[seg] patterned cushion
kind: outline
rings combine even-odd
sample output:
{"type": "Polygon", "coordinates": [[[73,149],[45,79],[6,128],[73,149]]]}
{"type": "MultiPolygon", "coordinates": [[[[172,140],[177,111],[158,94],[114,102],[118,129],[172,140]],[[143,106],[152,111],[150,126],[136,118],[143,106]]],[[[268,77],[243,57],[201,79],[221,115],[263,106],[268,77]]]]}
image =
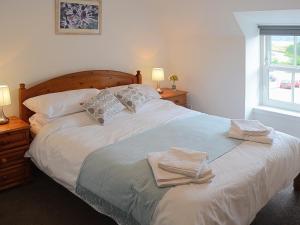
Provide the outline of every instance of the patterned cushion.
{"type": "Polygon", "coordinates": [[[116,93],[116,97],[122,102],[122,104],[126,106],[130,111],[135,112],[147,101],[147,99],[145,95],[137,89],[135,88],[128,88],[124,90],[122,90],[116,93]]]}
{"type": "Polygon", "coordinates": [[[131,88],[135,88],[137,89],[146,96],[147,100],[158,99],[162,98],[161,97],[160,95],[154,88],[149,85],[141,84],[131,84],[127,87],[131,88]]]}
{"type": "Polygon", "coordinates": [[[109,90],[105,89],[101,91],[100,92],[100,93],[83,104],[82,107],[96,120],[102,125],[106,122],[110,120],[113,116],[125,109],[124,105],[109,91],[109,90]]]}

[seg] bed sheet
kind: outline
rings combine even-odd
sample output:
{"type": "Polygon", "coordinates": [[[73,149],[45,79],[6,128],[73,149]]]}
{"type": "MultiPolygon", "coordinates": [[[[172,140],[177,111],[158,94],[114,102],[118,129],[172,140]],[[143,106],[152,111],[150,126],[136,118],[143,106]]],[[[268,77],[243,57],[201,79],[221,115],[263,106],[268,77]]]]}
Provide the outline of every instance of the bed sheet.
{"type": "MultiPolygon", "coordinates": [[[[214,224],[243,225],[250,224],[259,210],[279,191],[291,183],[300,171],[300,143],[298,139],[283,133],[277,132],[273,145],[262,144],[246,141],[225,155],[219,158],[210,164],[216,176],[211,183],[202,185],[192,184],[173,187],[165,194],[155,211],[152,222],[153,225],[175,225],[214,224]]],[[[55,180],[73,192],[75,187],[82,163],[89,154],[100,148],[177,119],[201,114],[201,113],[177,106],[171,102],[163,100],[151,100],[138,113],[133,114],[125,110],[119,114],[109,123],[104,126],[99,125],[83,112],[61,118],[43,127],[34,140],[28,153],[38,167],[55,180]]]]}

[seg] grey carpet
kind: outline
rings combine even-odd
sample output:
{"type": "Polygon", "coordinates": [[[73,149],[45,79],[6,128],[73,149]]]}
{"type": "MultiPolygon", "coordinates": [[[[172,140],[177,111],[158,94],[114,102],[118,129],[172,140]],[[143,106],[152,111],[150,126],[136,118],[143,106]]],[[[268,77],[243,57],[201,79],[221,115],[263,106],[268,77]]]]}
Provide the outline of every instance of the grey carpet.
{"type": "MultiPolygon", "coordinates": [[[[31,183],[18,187],[0,192],[0,224],[3,225],[117,225],[114,221],[107,217],[98,213],[71,193],[41,173],[37,173],[31,183]]],[[[279,193],[270,201],[268,205],[259,212],[256,218],[251,225],[300,225],[300,194],[293,191],[292,187],[289,188],[279,193]]]]}

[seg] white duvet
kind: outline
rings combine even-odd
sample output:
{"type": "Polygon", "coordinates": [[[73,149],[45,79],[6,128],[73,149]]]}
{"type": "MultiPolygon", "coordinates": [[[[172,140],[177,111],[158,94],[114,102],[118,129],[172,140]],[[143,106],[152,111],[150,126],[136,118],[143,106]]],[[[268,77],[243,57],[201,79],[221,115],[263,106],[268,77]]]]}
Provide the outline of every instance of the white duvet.
{"type": "MultiPolygon", "coordinates": [[[[243,225],[250,224],[256,214],[270,199],[277,192],[291,183],[300,171],[300,140],[278,131],[273,145],[268,145],[251,142],[244,142],[230,152],[214,161],[210,164],[216,176],[210,184],[194,184],[178,186],[170,189],[161,200],[155,212],[152,223],[154,225],[207,225],[214,224],[243,225]]],[[[28,153],[38,167],[51,177],[71,191],[74,191],[82,163],[87,155],[100,148],[152,128],[179,118],[191,116],[199,113],[175,105],[169,101],[159,100],[151,100],[138,113],[134,114],[124,111],[119,114],[110,122],[103,126],[98,125],[83,112],[75,114],[58,119],[42,128],[34,140],[28,153]]]]}

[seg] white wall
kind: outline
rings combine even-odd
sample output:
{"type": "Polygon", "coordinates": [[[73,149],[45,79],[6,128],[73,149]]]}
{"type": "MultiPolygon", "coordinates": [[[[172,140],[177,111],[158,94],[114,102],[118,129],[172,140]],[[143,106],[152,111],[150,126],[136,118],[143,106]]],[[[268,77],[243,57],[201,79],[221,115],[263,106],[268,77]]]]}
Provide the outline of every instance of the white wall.
{"type": "MultiPolygon", "coordinates": [[[[81,70],[96,69],[114,69],[134,73],[138,68],[143,71],[144,79],[147,83],[151,82],[151,67],[164,67],[168,75],[173,72],[179,75],[178,87],[190,91],[189,100],[194,109],[213,114],[234,118],[241,118],[249,115],[252,106],[257,103],[257,97],[251,98],[252,94],[257,96],[257,86],[248,85],[250,80],[256,80],[255,74],[257,65],[253,67],[246,66],[256,54],[247,40],[242,33],[234,16],[235,12],[266,10],[293,9],[300,8],[300,0],[254,0],[250,1],[240,0],[189,0],[184,2],[180,0],[129,0],[125,1],[109,0],[103,0],[103,29],[101,35],[54,35],[54,0],[1,0],[0,5],[0,83],[7,84],[12,88],[13,104],[8,110],[9,114],[17,114],[17,89],[20,82],[32,84],[58,75],[81,70]]],[[[257,46],[257,39],[252,46],[257,46]]],[[[163,85],[170,85],[166,80],[163,85]]]]}
{"type": "Polygon", "coordinates": [[[260,87],[262,86],[261,80],[262,80],[261,74],[262,70],[260,66],[260,39],[257,27],[258,24],[265,25],[263,24],[272,25],[300,25],[300,10],[275,10],[273,11],[256,11],[235,13],[235,16],[244,34],[246,42],[246,92],[245,105],[246,117],[259,120],[265,124],[278,130],[295,136],[300,137],[300,114],[272,108],[259,106],[262,104],[262,100],[259,94],[262,91],[260,87]]]}
{"type": "Polygon", "coordinates": [[[0,25],[1,29],[0,40],[0,84],[7,84],[11,88],[13,105],[5,108],[9,115],[18,113],[18,83],[33,84],[61,74],[83,70],[96,69],[111,69],[134,73],[139,69],[143,71],[143,77],[146,82],[151,82],[150,72],[152,67],[165,66],[165,55],[164,44],[158,24],[159,20],[155,6],[151,1],[143,0],[133,0],[121,1],[115,0],[103,1],[103,27],[101,35],[55,35],[55,0],[0,0],[0,25]]]}
{"type": "Polygon", "coordinates": [[[288,112],[283,110],[270,108],[266,107],[258,107],[254,109],[253,115],[254,119],[261,121],[265,124],[274,128],[280,131],[297,137],[300,138],[300,118],[299,113],[288,112]]]}
{"type": "MultiPolygon", "coordinates": [[[[246,47],[246,43],[245,38],[238,25],[234,17],[234,12],[245,11],[288,9],[300,8],[300,0],[253,0],[249,1],[241,0],[191,0],[183,2],[179,0],[165,0],[160,3],[161,7],[163,30],[168,41],[169,57],[169,71],[178,73],[182,82],[179,82],[178,86],[186,89],[190,92],[190,104],[196,109],[205,112],[233,118],[241,118],[249,115],[249,110],[245,107],[249,103],[249,99],[245,100],[247,96],[245,93],[257,95],[258,88],[250,86],[246,87],[246,79],[257,79],[254,75],[258,67],[246,68],[246,53],[255,57],[255,52],[251,52],[251,46],[246,47]]],[[[256,100],[252,101],[251,105],[255,104],[256,100]]],[[[250,56],[247,61],[252,61],[250,56]]],[[[252,43],[258,43],[255,39],[252,43]]],[[[257,58],[252,58],[258,62],[257,58]]]]}
{"type": "Polygon", "coordinates": [[[197,36],[186,38],[183,40],[173,40],[168,42],[177,47],[170,48],[170,60],[169,69],[179,74],[181,81],[177,83],[179,88],[189,91],[189,104],[193,109],[204,112],[229,117],[240,117],[244,115],[244,97],[245,99],[244,88],[245,79],[244,72],[244,62],[240,59],[244,54],[243,43],[243,39],[232,37],[208,37],[197,36]]]}
{"type": "Polygon", "coordinates": [[[260,105],[260,75],[261,71],[260,62],[260,40],[259,31],[257,25],[262,23],[257,23],[253,21],[251,16],[246,12],[239,12],[234,14],[236,19],[244,35],[245,43],[245,103],[245,118],[253,118],[253,107],[260,105]]]}

